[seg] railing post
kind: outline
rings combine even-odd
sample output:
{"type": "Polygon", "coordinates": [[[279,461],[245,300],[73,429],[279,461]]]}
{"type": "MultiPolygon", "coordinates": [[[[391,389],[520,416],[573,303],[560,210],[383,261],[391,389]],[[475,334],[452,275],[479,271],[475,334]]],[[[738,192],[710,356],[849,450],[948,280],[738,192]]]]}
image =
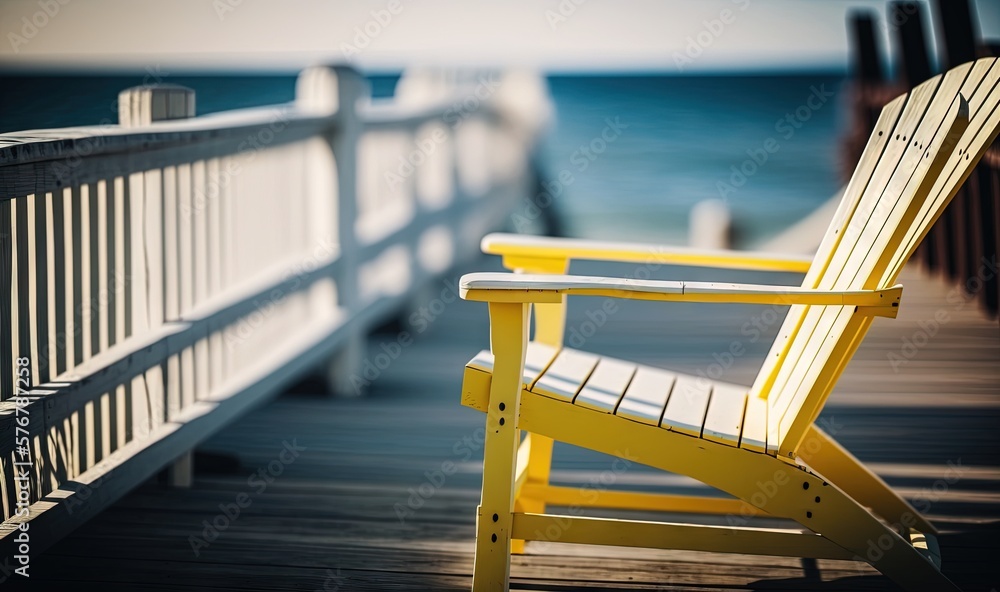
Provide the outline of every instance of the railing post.
{"type": "Polygon", "coordinates": [[[875,16],[867,12],[858,12],[850,15],[848,28],[851,39],[851,59],[854,78],[855,108],[859,117],[863,118],[864,128],[853,143],[849,161],[854,163],[859,159],[870,132],[873,128],[881,111],[882,105],[876,104],[872,99],[872,94],[884,81],[879,41],[875,34],[875,16]]]}
{"type": "Polygon", "coordinates": [[[119,123],[121,127],[132,128],[148,125],[154,122],[190,118],[195,116],[195,94],[192,89],[177,85],[166,85],[158,84],[133,87],[119,93],[118,105],[119,123]]]}
{"type": "Polygon", "coordinates": [[[979,36],[972,18],[969,0],[936,0],[935,4],[940,24],[939,53],[942,63],[942,69],[950,69],[962,64],[976,59],[976,47],[979,36]]]}
{"type": "MultiPolygon", "coordinates": [[[[358,219],[358,143],[364,126],[358,114],[358,102],[370,99],[368,83],[356,70],[344,65],[308,68],[299,75],[296,88],[296,104],[304,110],[321,115],[334,115],[334,124],[326,138],[334,157],[337,175],[334,196],[314,196],[318,199],[334,199],[336,216],[332,226],[339,249],[340,271],[336,279],[337,305],[349,320],[359,312],[362,304],[358,285],[360,245],[356,233],[356,223],[358,219]]],[[[345,341],[340,346],[325,370],[324,376],[330,393],[337,395],[348,396],[360,394],[363,381],[361,377],[363,360],[366,350],[366,333],[361,325],[350,326],[345,341]]]]}
{"type": "Polygon", "coordinates": [[[852,42],[850,46],[853,72],[856,80],[865,85],[876,85],[882,83],[884,79],[877,39],[875,35],[875,26],[872,14],[865,12],[858,12],[850,15],[848,27],[852,42]]]}
{"type": "Polygon", "coordinates": [[[732,216],[728,206],[723,200],[710,198],[699,202],[692,207],[689,217],[689,228],[688,245],[695,248],[714,249],[732,249],[733,229],[732,216]]]}
{"type": "MultiPolygon", "coordinates": [[[[133,331],[141,327],[152,328],[177,315],[177,310],[168,310],[173,299],[167,297],[168,290],[176,292],[178,255],[177,234],[178,211],[176,202],[166,203],[177,195],[164,195],[160,171],[150,171],[136,187],[141,193],[130,198],[143,200],[143,218],[137,230],[133,225],[133,236],[141,237],[141,242],[133,242],[133,280],[132,285],[133,315],[145,315],[132,321],[133,331]],[[136,256],[137,249],[143,249],[145,256],[136,256]],[[143,303],[136,307],[137,299],[143,303]]],[[[126,128],[138,128],[155,122],[190,118],[195,115],[195,94],[192,89],[175,85],[148,85],[126,89],[119,94],[119,124],[126,128]]],[[[166,410],[181,410],[179,358],[175,356],[166,362],[166,377],[162,366],[151,368],[146,374],[146,383],[152,404],[163,400],[162,389],[167,391],[166,410]]],[[[168,467],[167,478],[169,484],[176,487],[191,487],[193,480],[193,453],[189,450],[168,467]]],[[[141,427],[150,421],[151,414],[143,414],[142,406],[135,403],[143,397],[133,389],[133,437],[142,437],[141,427]]],[[[156,425],[147,425],[147,431],[154,429],[156,425]]]]}
{"type": "MultiPolygon", "coordinates": [[[[925,36],[924,17],[922,6],[914,2],[892,2],[889,7],[889,22],[897,25],[897,42],[899,60],[897,70],[897,78],[906,89],[912,88],[931,77],[928,43],[925,36]]],[[[924,240],[928,252],[926,262],[931,270],[940,269],[947,278],[955,278],[957,274],[957,263],[955,251],[955,213],[964,199],[960,194],[941,215],[939,219],[930,230],[924,240]]]]}
{"type": "MultiPolygon", "coordinates": [[[[989,161],[985,158],[972,172],[966,183],[949,208],[963,214],[957,217],[956,241],[961,248],[958,263],[958,281],[963,284],[978,274],[984,257],[988,260],[995,251],[995,236],[993,202],[990,194],[989,161]]],[[[937,0],[936,5],[940,23],[938,48],[942,59],[942,69],[949,69],[975,59],[979,36],[971,11],[969,0],[937,0]]],[[[992,314],[996,311],[997,293],[996,277],[986,278],[978,296],[992,314]]]]}

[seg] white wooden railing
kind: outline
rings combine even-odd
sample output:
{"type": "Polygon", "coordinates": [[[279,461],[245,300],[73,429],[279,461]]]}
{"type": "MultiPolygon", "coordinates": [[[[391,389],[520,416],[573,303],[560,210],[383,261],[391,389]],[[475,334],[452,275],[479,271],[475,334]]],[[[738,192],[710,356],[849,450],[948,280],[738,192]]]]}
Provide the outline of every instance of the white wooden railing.
{"type": "Polygon", "coordinates": [[[11,557],[27,521],[31,553],[38,552],[165,466],[174,485],[190,484],[190,451],[211,433],[298,376],[327,364],[336,389],[353,390],[350,378],[362,358],[364,334],[441,274],[477,252],[480,237],[505,223],[516,203],[527,196],[532,182],[529,164],[547,99],[539,81],[520,73],[463,79],[423,74],[404,76],[392,101],[373,103],[363,78],[349,68],[312,68],[299,75],[295,103],[195,117],[192,90],[162,85],[127,90],[119,96],[119,125],[0,134],[0,497],[4,521],[0,528],[3,558],[11,557]]]}

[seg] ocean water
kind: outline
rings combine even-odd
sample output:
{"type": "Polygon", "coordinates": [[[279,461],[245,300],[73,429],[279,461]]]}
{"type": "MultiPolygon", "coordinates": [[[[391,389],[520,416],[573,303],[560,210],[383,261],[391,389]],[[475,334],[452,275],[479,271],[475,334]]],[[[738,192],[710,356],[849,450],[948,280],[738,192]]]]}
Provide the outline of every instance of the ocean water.
{"type": "Polygon", "coordinates": [[[791,76],[703,76],[553,77],[549,81],[558,116],[545,147],[545,165],[550,177],[568,170],[574,180],[557,202],[570,234],[598,238],[657,240],[677,244],[685,244],[691,206],[705,199],[723,199],[732,212],[739,245],[755,245],[801,219],[829,198],[840,185],[840,134],[847,126],[844,77],[826,74],[791,76]],[[606,131],[613,126],[621,127],[617,134],[606,131]]]}
{"type": "MultiPolygon", "coordinates": [[[[556,195],[554,206],[568,235],[617,240],[645,240],[685,244],[691,206],[705,199],[723,199],[733,213],[738,245],[751,246],[781,231],[819,206],[840,187],[840,136],[846,128],[845,79],[840,75],[818,73],[774,76],[557,75],[548,78],[556,114],[541,151],[541,167],[556,195]]],[[[192,87],[196,90],[199,114],[291,101],[294,97],[294,75],[188,76],[162,72],[148,72],[134,76],[4,76],[0,98],[0,132],[116,122],[116,95],[123,88],[160,80],[192,87]]],[[[391,96],[398,76],[371,76],[374,96],[391,96]]]]}

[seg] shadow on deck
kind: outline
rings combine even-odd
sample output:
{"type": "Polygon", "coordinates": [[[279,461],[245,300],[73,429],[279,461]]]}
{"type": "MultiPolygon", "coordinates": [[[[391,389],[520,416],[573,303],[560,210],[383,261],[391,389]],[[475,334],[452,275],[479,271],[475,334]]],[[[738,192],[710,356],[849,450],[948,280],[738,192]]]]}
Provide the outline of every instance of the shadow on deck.
{"type": "MultiPolygon", "coordinates": [[[[430,308],[422,321],[409,317],[370,340],[371,390],[365,398],[332,400],[302,392],[288,394],[244,417],[205,443],[192,490],[177,490],[148,482],[32,563],[31,582],[39,589],[69,586],[107,590],[467,590],[471,585],[475,512],[481,473],[482,415],[458,405],[463,364],[488,343],[486,306],[456,300],[430,308]],[[400,344],[400,330],[418,335],[411,345],[400,344]]],[[[878,319],[823,413],[838,439],[939,524],[945,572],[965,589],[987,591],[1000,586],[1000,571],[995,561],[1000,549],[1000,333],[960,294],[911,268],[904,275],[903,307],[897,320],[878,319]]],[[[530,543],[527,555],[514,558],[511,588],[531,590],[892,590],[893,584],[862,563],[530,543]]],[[[780,322],[754,307],[628,302],[601,328],[585,314],[600,302],[579,298],[570,305],[568,334],[591,335],[582,348],[693,373],[727,365],[720,355],[734,338],[745,344],[748,353],[724,370],[725,380],[750,382],[780,322]]],[[[556,451],[553,480],[600,488],[610,466],[610,458],[564,446],[556,451]]],[[[613,477],[611,486],[691,493],[703,486],[686,478],[635,467],[613,477]]],[[[662,269],[659,278],[750,280],[750,273],[691,277],[691,271],[662,269]]],[[[622,269],[593,265],[573,272],[621,273],[622,269]]],[[[760,278],[754,280],[795,282],[795,276],[760,278]]]]}

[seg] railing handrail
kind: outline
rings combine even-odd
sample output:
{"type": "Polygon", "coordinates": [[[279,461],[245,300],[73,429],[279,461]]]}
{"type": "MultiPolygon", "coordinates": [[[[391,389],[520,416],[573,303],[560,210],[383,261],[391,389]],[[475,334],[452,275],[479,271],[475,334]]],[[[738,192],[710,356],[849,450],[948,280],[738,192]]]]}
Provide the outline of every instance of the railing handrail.
{"type": "Polygon", "coordinates": [[[0,166],[60,159],[86,149],[86,156],[113,153],[137,148],[154,149],[160,145],[177,142],[198,142],[236,135],[248,129],[267,124],[278,118],[292,126],[313,127],[318,132],[333,121],[333,116],[319,116],[287,103],[268,106],[208,114],[193,118],[156,122],[141,128],[128,128],[113,124],[98,126],[84,126],[0,133],[0,166]]]}
{"type": "MultiPolygon", "coordinates": [[[[284,124],[294,127],[310,128],[317,134],[336,121],[337,113],[322,114],[289,102],[270,105],[210,113],[192,118],[154,122],[141,128],[129,128],[115,124],[39,129],[0,133],[0,167],[57,160],[84,152],[89,156],[130,151],[138,148],[146,150],[181,142],[190,144],[236,136],[250,129],[269,124],[277,118],[284,124]]],[[[442,118],[455,106],[446,99],[426,104],[401,104],[386,100],[374,100],[359,106],[359,115],[366,128],[411,127],[442,118]]],[[[498,114],[487,99],[476,109],[478,116],[498,114]]]]}

